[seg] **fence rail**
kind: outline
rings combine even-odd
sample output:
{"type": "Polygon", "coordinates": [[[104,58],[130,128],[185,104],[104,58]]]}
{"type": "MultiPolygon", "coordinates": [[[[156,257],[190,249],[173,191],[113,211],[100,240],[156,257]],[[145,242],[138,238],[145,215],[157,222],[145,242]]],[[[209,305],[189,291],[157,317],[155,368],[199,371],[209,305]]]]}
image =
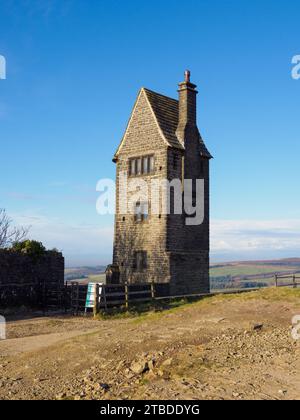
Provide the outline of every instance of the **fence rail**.
{"type": "Polygon", "coordinates": [[[123,285],[107,285],[99,286],[97,283],[96,288],[94,311],[94,314],[96,314],[102,309],[106,310],[111,307],[118,306],[123,306],[128,310],[130,303],[137,303],[148,302],[155,298],[155,286],[154,282],[145,284],[131,285],[126,283],[123,285]]]}
{"type": "Polygon", "coordinates": [[[275,275],[275,283],[276,287],[291,287],[295,288],[300,287],[300,276],[298,275],[285,275],[283,276],[275,275]],[[284,280],[284,281],[287,280],[291,281],[291,283],[286,283],[285,281],[282,285],[280,282],[284,280]]]}
{"type": "MultiPolygon", "coordinates": [[[[29,306],[42,309],[45,313],[54,310],[59,310],[70,311],[75,315],[85,312],[88,285],[83,285],[78,282],[67,282],[64,286],[60,287],[56,284],[42,282],[42,284],[0,284],[0,307],[29,306]]],[[[223,294],[244,293],[259,290],[258,288],[244,289],[231,289],[213,290],[209,293],[170,296],[168,283],[153,283],[139,284],[107,285],[100,286],[96,284],[96,294],[93,311],[95,315],[102,310],[106,311],[112,308],[121,307],[128,309],[130,305],[154,301],[188,298],[200,298],[223,294]]],[[[295,288],[300,287],[300,275],[275,275],[275,287],[290,287],[295,288]]]]}
{"type": "MultiPolygon", "coordinates": [[[[170,296],[170,294],[164,295],[160,295],[156,292],[156,288],[163,285],[152,282],[147,284],[133,285],[126,284],[122,285],[106,286],[101,286],[101,297],[100,294],[100,288],[98,285],[97,288],[94,310],[94,314],[96,314],[102,309],[106,310],[110,307],[115,306],[124,306],[127,310],[130,304],[145,302],[167,300],[187,298],[198,298],[209,297],[224,294],[237,294],[251,292],[261,290],[261,288],[235,289],[230,289],[218,291],[213,291],[209,293],[176,295],[177,296],[170,296]],[[130,291],[135,287],[143,289],[138,291],[130,291]],[[115,297],[121,298],[116,301],[115,297]],[[143,298],[139,297],[143,294],[143,298]],[[121,290],[118,292],[115,290],[121,290]]],[[[276,275],[275,278],[276,287],[291,287],[295,288],[300,287],[300,276],[295,275],[289,276],[280,276],[276,275]],[[280,280],[291,280],[291,283],[279,284],[280,280]]]]}
{"type": "MultiPolygon", "coordinates": [[[[168,294],[166,289],[167,283],[156,284],[152,283],[136,284],[110,285],[103,285],[95,284],[94,303],[94,314],[98,313],[101,310],[107,310],[116,307],[125,307],[127,310],[131,304],[147,302],[159,297],[167,296],[168,294]]],[[[88,289],[88,285],[82,285],[77,282],[71,282],[66,284],[66,298],[69,303],[68,307],[72,313],[76,315],[81,312],[85,312],[88,310],[85,308],[88,289]]]]}

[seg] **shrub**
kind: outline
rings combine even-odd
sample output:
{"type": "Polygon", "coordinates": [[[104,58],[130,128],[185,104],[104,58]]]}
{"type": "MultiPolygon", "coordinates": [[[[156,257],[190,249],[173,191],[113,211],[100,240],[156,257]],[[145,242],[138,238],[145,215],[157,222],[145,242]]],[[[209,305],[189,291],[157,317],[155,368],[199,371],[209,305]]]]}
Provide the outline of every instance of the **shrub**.
{"type": "Polygon", "coordinates": [[[14,243],[11,249],[13,253],[14,252],[17,252],[38,258],[45,254],[46,250],[46,249],[41,242],[36,241],[32,240],[25,240],[25,241],[14,243]]]}

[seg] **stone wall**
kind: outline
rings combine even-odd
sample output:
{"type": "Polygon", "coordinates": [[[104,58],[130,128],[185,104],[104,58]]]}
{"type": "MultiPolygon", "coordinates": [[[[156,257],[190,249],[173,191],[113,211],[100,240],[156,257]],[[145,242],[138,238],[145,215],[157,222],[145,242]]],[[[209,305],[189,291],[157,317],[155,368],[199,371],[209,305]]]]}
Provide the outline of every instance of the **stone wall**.
{"type": "Polygon", "coordinates": [[[189,137],[186,143],[186,149],[183,161],[180,151],[170,150],[168,158],[168,179],[180,178],[183,167],[185,179],[204,179],[204,220],[202,224],[189,227],[186,223],[186,214],[182,215],[170,214],[167,221],[167,248],[170,258],[170,289],[172,295],[178,295],[204,293],[208,293],[210,289],[209,282],[209,227],[210,223],[209,218],[209,203],[210,199],[209,182],[209,160],[205,158],[200,158],[199,134],[198,130],[191,130],[189,137]],[[174,161],[178,163],[174,166],[174,161]]]}
{"type": "Polygon", "coordinates": [[[4,285],[19,286],[24,285],[36,285],[45,284],[50,288],[64,287],[64,259],[61,253],[48,251],[42,256],[37,258],[22,254],[5,250],[0,250],[0,287],[4,285]]]}

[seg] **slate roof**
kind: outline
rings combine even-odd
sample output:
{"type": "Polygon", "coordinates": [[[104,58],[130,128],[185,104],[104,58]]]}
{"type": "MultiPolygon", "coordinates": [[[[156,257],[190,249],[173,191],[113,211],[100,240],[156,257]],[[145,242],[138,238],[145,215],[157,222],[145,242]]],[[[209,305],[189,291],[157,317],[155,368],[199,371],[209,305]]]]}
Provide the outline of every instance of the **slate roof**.
{"type": "Polygon", "coordinates": [[[158,123],[166,139],[170,146],[177,148],[184,149],[183,145],[179,141],[176,135],[176,131],[178,126],[179,116],[179,109],[178,111],[179,104],[178,100],[173,99],[154,92],[145,88],[144,89],[146,94],[149,101],[158,123]]]}
{"type": "MultiPolygon", "coordinates": [[[[176,147],[174,148],[184,149],[184,147],[178,139],[176,135],[176,131],[178,126],[179,118],[179,101],[165,96],[145,88],[144,89],[146,94],[156,118],[159,125],[170,147],[176,147]]],[[[201,155],[208,158],[212,158],[203,141],[200,135],[199,136],[201,155]]]]}
{"type": "MultiPolygon", "coordinates": [[[[157,93],[145,88],[142,88],[146,95],[152,109],[154,113],[158,124],[169,146],[175,148],[179,149],[184,150],[184,146],[178,139],[176,135],[176,131],[178,126],[179,118],[179,101],[175,99],[157,93]]],[[[200,152],[202,157],[212,158],[203,141],[199,134],[199,139],[201,151],[200,152]]],[[[118,154],[120,147],[119,148],[116,155],[118,154]]]]}

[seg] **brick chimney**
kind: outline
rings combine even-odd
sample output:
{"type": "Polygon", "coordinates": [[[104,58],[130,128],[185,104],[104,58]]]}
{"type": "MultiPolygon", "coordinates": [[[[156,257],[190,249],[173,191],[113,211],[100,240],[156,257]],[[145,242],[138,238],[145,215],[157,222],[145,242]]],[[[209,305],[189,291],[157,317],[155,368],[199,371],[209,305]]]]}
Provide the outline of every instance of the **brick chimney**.
{"type": "Polygon", "coordinates": [[[186,136],[189,132],[197,130],[196,111],[196,100],[197,92],[196,88],[197,86],[190,82],[190,72],[188,69],[185,73],[185,81],[179,84],[179,122],[178,127],[176,133],[179,140],[184,144],[186,139],[186,136]]]}

